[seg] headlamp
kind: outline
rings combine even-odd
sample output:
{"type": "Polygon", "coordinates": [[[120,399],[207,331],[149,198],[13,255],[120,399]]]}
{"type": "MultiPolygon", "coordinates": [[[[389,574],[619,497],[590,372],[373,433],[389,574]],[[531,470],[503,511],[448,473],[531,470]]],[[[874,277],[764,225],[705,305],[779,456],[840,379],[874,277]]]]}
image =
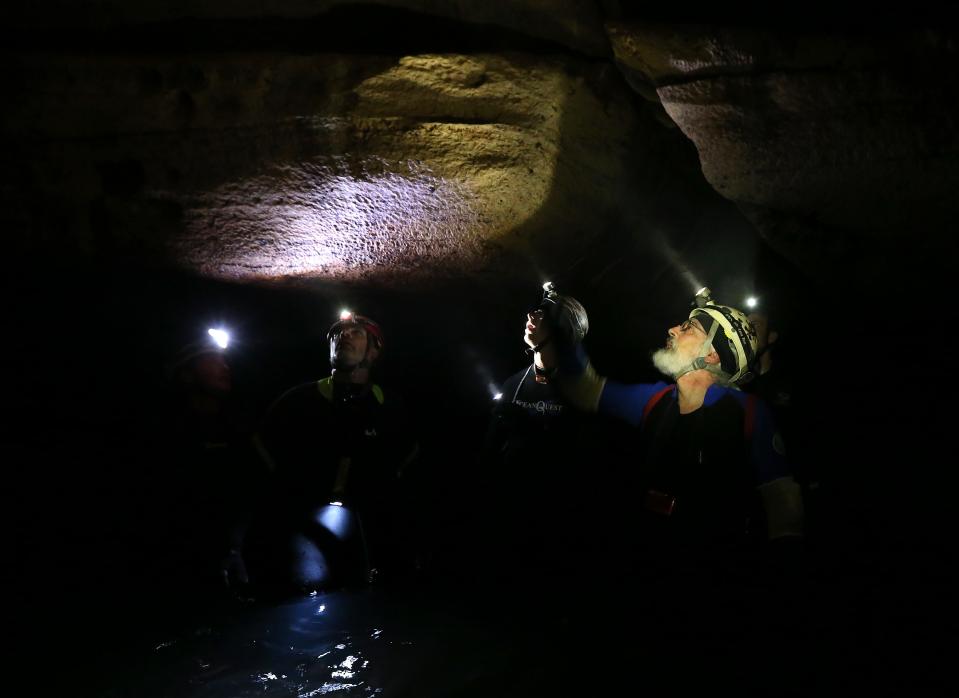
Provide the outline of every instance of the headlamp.
{"type": "Polygon", "coordinates": [[[339,317],[340,321],[353,321],[353,314],[349,309],[344,309],[340,311],[339,317]]]}
{"type": "Polygon", "coordinates": [[[556,290],[554,282],[548,281],[543,284],[543,294],[540,307],[543,307],[547,302],[555,304],[559,295],[556,290]]]}
{"type": "Polygon", "coordinates": [[[207,331],[208,335],[212,338],[213,342],[221,349],[226,349],[229,343],[230,337],[228,332],[219,328],[209,328],[207,331]]]}
{"type": "Polygon", "coordinates": [[[531,314],[536,311],[543,310],[548,310],[550,305],[555,305],[558,295],[555,289],[555,285],[551,281],[547,281],[542,285],[543,293],[539,302],[529,308],[527,312],[531,314]]]}
{"type": "Polygon", "coordinates": [[[694,298],[693,304],[695,307],[702,308],[714,302],[711,296],[711,290],[707,287],[702,287],[696,294],[694,298]]]}
{"type": "Polygon", "coordinates": [[[759,302],[757,298],[753,296],[750,296],[745,299],[745,303],[746,307],[752,310],[758,306],[759,302]]]}

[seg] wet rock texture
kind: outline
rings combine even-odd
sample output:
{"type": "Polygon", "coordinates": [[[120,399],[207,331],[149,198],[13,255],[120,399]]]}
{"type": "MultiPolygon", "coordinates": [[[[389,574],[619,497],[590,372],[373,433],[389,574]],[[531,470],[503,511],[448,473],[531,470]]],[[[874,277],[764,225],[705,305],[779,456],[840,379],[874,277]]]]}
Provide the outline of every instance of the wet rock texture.
{"type": "Polygon", "coordinates": [[[34,194],[58,203],[74,233],[92,249],[104,246],[143,247],[171,254],[184,266],[212,277],[239,280],[316,278],[398,284],[416,278],[480,273],[507,254],[520,259],[538,249],[573,250],[590,242],[597,218],[612,214],[628,196],[634,159],[642,150],[642,139],[631,138],[638,121],[631,94],[611,67],[566,57],[525,55],[291,56],[270,55],[169,58],[51,56],[24,66],[25,94],[6,124],[24,134],[35,159],[25,155],[34,194]],[[560,226],[583,235],[568,241],[546,240],[547,232],[560,226]]]}
{"type": "Polygon", "coordinates": [[[954,239],[941,233],[952,228],[959,209],[954,192],[959,181],[957,44],[936,31],[887,30],[882,36],[779,33],[768,30],[626,24],[613,24],[609,28],[616,55],[625,72],[653,99],[659,99],[671,119],[697,146],[704,176],[717,191],[738,205],[773,245],[815,277],[844,273],[859,281],[876,281],[884,273],[890,252],[907,264],[935,250],[954,251],[954,239]]]}
{"type": "MultiPolygon", "coordinates": [[[[393,0],[372,5],[338,0],[271,4],[206,2],[191,9],[156,1],[127,5],[104,0],[77,6],[52,0],[26,12],[22,36],[48,37],[42,48],[27,44],[6,67],[12,105],[2,115],[9,155],[0,191],[7,225],[27,247],[48,247],[94,255],[115,250],[172,262],[210,277],[237,280],[328,280],[392,285],[445,275],[457,278],[570,266],[611,227],[631,228],[634,238],[660,234],[650,226],[637,226],[664,196],[663,162],[682,153],[661,125],[675,127],[695,145],[707,183],[741,209],[775,250],[814,278],[848,277],[851,283],[876,282],[889,272],[888,259],[919,276],[927,259],[942,260],[953,254],[959,168],[957,43],[947,28],[869,30],[858,25],[841,32],[804,28],[775,29],[731,15],[727,24],[643,18],[620,3],[582,3],[565,0],[495,3],[393,0]],[[339,27],[314,40],[309,33],[336,18],[339,27]],[[190,50],[172,48],[190,26],[194,32],[190,50]],[[45,29],[55,25],[70,44],[62,49],[45,29]],[[138,47],[133,28],[153,39],[149,48],[138,47]],[[396,49],[410,33],[421,50],[396,49]],[[467,41],[483,49],[439,49],[467,41]],[[88,34],[104,43],[83,44],[88,34]]],[[[704,203],[689,189],[687,210],[704,203]]]]}

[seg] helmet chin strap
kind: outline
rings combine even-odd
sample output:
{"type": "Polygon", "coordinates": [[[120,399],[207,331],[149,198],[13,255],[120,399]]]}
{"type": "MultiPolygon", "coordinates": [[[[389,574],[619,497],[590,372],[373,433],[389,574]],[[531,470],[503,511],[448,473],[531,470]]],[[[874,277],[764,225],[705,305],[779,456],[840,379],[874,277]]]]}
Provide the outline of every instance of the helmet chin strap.
{"type": "Polygon", "coordinates": [[[543,347],[547,346],[550,342],[552,338],[547,338],[542,342],[532,347],[527,346],[524,352],[528,355],[531,355],[541,351],[543,347]]]}
{"type": "Polygon", "coordinates": [[[708,365],[705,357],[708,355],[711,346],[719,327],[719,323],[714,320],[708,335],[701,348],[699,356],[675,375],[674,379],[677,380],[681,377],[691,372],[698,370],[705,369],[708,365]]]}

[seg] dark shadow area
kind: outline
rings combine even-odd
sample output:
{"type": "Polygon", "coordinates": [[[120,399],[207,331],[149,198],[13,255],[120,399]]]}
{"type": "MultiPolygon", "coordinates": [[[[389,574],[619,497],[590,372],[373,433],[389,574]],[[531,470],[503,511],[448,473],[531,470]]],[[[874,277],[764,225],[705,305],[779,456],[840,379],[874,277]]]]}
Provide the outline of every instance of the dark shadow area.
{"type": "Polygon", "coordinates": [[[910,5],[907,12],[902,6],[881,6],[858,3],[832,3],[821,0],[809,2],[789,1],[772,6],[757,0],[741,0],[723,3],[695,2],[672,6],[637,3],[626,0],[607,0],[604,5],[610,18],[630,21],[729,26],[756,29],[772,29],[786,33],[829,30],[849,35],[885,30],[896,32],[906,27],[922,27],[948,22],[956,17],[956,8],[944,4],[924,0],[910,5]]]}
{"type": "Polygon", "coordinates": [[[183,53],[218,53],[242,50],[281,51],[285,53],[332,53],[381,55],[454,52],[459,53],[509,51],[552,54],[572,52],[558,42],[538,38],[494,24],[470,23],[395,7],[358,3],[333,7],[326,12],[307,17],[284,17],[279,15],[248,18],[200,17],[185,12],[183,18],[160,21],[96,17],[84,12],[67,20],[76,8],[67,8],[59,20],[26,14],[11,24],[18,30],[7,33],[7,49],[103,53],[107,51],[134,53],[176,52],[183,53]]]}

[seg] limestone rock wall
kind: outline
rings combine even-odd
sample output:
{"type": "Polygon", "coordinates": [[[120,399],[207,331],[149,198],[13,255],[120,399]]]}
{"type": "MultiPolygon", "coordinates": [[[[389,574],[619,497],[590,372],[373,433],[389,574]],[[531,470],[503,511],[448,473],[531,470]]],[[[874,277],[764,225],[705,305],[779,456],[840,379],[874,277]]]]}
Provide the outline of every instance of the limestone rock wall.
{"type": "Polygon", "coordinates": [[[11,195],[7,213],[34,230],[49,230],[58,215],[66,238],[90,254],[119,249],[171,256],[184,266],[213,277],[236,280],[319,279],[390,284],[431,277],[477,274],[510,258],[572,254],[603,230],[597,221],[615,215],[630,191],[633,167],[645,150],[633,97],[614,69],[565,56],[499,55],[280,55],[272,54],[195,56],[45,55],[18,65],[19,98],[4,119],[4,131],[16,134],[19,171],[8,171],[11,195]],[[579,233],[568,240],[546,239],[557,227],[579,233]]]}
{"type": "Polygon", "coordinates": [[[748,29],[613,24],[609,27],[616,54],[625,71],[654,94],[681,130],[696,144],[705,177],[718,192],[736,203],[774,246],[817,278],[846,274],[858,282],[875,281],[888,272],[889,254],[895,255],[904,275],[915,274],[922,258],[953,254],[955,241],[950,233],[959,210],[954,193],[959,182],[959,95],[957,43],[946,34],[932,30],[891,29],[877,35],[799,34],[748,29]]]}
{"type": "MultiPolygon", "coordinates": [[[[877,282],[894,271],[916,277],[954,255],[957,206],[957,42],[948,22],[891,23],[869,26],[862,14],[788,5],[789,22],[776,23],[773,12],[738,12],[735,7],[635,8],[628,3],[533,0],[517,3],[413,0],[258,3],[62,2],[51,0],[17,10],[13,56],[4,69],[10,97],[1,122],[8,153],[0,189],[7,226],[23,246],[95,253],[106,249],[172,260],[206,275],[236,280],[323,279],[392,284],[436,274],[477,274],[542,265],[561,268],[574,264],[581,252],[610,242],[601,230],[628,228],[638,244],[654,244],[659,231],[639,223],[672,211],[677,229],[691,229],[689,210],[710,204],[698,194],[662,185],[670,160],[686,154],[659,126],[673,126],[696,147],[705,181],[739,208],[777,252],[821,283],[844,275],[851,285],[877,282]],[[688,193],[687,207],[672,205],[688,193]]],[[[685,238],[671,233],[667,244],[682,250],[685,238]]]]}

